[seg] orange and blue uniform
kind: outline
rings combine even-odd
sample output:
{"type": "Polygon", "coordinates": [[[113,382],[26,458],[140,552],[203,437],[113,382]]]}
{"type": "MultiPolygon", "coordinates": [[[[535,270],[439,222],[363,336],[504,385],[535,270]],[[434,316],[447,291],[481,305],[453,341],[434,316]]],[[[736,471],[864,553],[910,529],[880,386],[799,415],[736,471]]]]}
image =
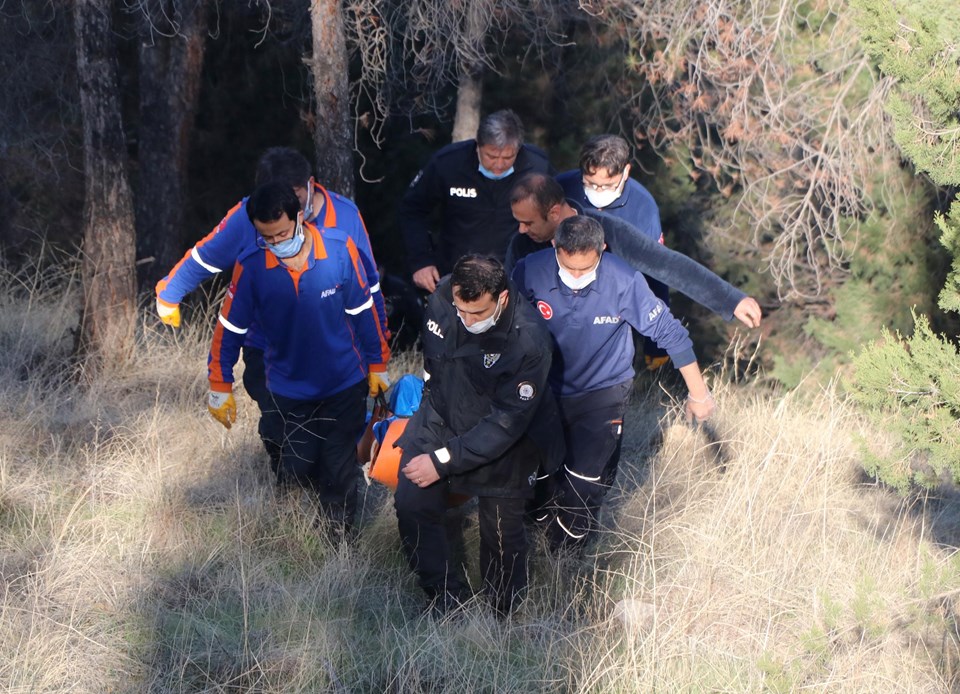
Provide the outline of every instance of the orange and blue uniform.
{"type": "Polygon", "coordinates": [[[263,354],[267,394],[261,406],[261,432],[279,482],[293,482],[314,491],[321,514],[342,531],[352,524],[356,508],[359,473],[355,446],[365,424],[368,370],[383,371],[391,354],[375,310],[360,251],[350,236],[335,228],[321,231],[309,222],[303,226],[311,245],[302,269],[296,270],[279,260],[270,250],[257,249],[236,261],[232,281],[220,313],[208,361],[208,375],[211,390],[224,392],[232,389],[233,368],[251,326],[256,324],[267,345],[263,354]]]}
{"type": "MultiPolygon", "coordinates": [[[[247,197],[230,209],[215,228],[186,253],[183,257],[156,286],[156,296],[162,304],[172,307],[177,306],[184,297],[213,275],[232,268],[239,258],[245,257],[257,249],[257,233],[246,212],[247,197]]],[[[358,209],[352,201],[315,183],[315,190],[323,196],[324,203],[315,219],[307,220],[324,229],[337,228],[349,236],[358,249],[376,311],[376,317],[383,332],[387,333],[387,320],[380,288],[379,274],[366,228],[358,209]]],[[[246,335],[246,346],[264,349],[266,344],[257,327],[253,325],[246,335]]]]}
{"type": "Polygon", "coordinates": [[[383,370],[391,353],[377,317],[362,254],[350,236],[337,229],[319,230],[309,222],[303,227],[312,239],[312,248],[303,271],[295,271],[280,262],[272,252],[257,248],[236,262],[232,282],[220,313],[208,362],[208,372],[212,390],[228,391],[233,381],[233,367],[251,327],[255,324],[265,342],[264,357],[267,389],[272,393],[296,400],[319,400],[364,380],[369,370],[383,370]]]}

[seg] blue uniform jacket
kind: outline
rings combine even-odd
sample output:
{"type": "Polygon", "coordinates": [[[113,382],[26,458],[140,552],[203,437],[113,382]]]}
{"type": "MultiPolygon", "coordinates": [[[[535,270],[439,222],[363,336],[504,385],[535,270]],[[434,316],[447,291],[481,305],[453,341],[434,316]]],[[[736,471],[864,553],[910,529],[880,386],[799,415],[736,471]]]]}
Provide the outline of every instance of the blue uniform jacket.
{"type": "MultiPolygon", "coordinates": [[[[202,282],[226,269],[232,269],[237,260],[257,250],[257,232],[246,212],[246,197],[234,206],[214,229],[185,254],[182,258],[156,286],[156,297],[165,304],[175,306],[202,282]]],[[[351,200],[315,184],[316,190],[323,195],[324,203],[313,223],[324,228],[337,228],[347,234],[354,242],[361,255],[362,262],[374,301],[377,318],[385,335],[387,330],[387,320],[380,288],[378,271],[367,231],[358,209],[351,200]]],[[[266,342],[255,325],[250,327],[245,344],[265,350],[266,342]]]]}
{"type": "Polygon", "coordinates": [[[648,238],[661,243],[663,239],[658,207],[653,197],[645,187],[635,180],[628,177],[622,195],[610,205],[599,210],[589,201],[584,191],[582,173],[577,169],[559,174],[556,179],[563,189],[565,197],[576,202],[582,210],[601,211],[621,219],[632,225],[648,238]]]}
{"type": "Polygon", "coordinates": [[[642,275],[612,253],[604,253],[598,266],[596,280],[580,291],[571,290],[559,280],[556,254],[549,248],[521,259],[514,270],[513,279],[520,293],[535,306],[545,320],[555,343],[555,353],[550,375],[551,388],[562,398],[605,388],[633,379],[634,346],[630,326],[652,339],[670,355],[677,368],[696,361],[688,332],[659,299],[653,295],[642,275]]]}
{"type": "MultiPolygon", "coordinates": [[[[737,305],[746,295],[697,262],[642,235],[633,226],[605,213],[588,211],[582,213],[597,220],[603,228],[608,249],[628,263],[633,268],[664,283],[729,321],[733,318],[737,305]]],[[[541,250],[551,248],[550,242],[539,243],[532,240],[526,235],[517,233],[513,238],[506,257],[505,266],[508,272],[512,271],[519,259],[541,250]]],[[[575,207],[575,201],[568,201],[575,207]]]]}
{"type": "Polygon", "coordinates": [[[233,368],[249,327],[256,322],[267,342],[264,357],[267,387],[271,392],[296,400],[320,400],[364,380],[370,365],[385,365],[389,357],[389,349],[377,321],[360,253],[351,238],[339,230],[327,229],[322,233],[311,223],[303,227],[312,239],[313,247],[303,270],[296,272],[280,262],[272,252],[258,249],[236,262],[231,285],[221,309],[208,362],[208,376],[213,390],[226,391],[234,379],[233,368]]]}

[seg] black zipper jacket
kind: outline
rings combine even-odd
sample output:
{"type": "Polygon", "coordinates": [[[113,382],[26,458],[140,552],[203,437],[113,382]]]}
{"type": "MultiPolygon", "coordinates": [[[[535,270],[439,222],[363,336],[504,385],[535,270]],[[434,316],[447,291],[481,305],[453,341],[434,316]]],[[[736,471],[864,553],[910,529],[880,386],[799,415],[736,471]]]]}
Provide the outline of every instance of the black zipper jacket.
{"type": "Polygon", "coordinates": [[[408,267],[413,272],[431,265],[437,266],[442,277],[450,272],[455,261],[467,253],[487,255],[503,260],[510,239],[519,227],[512,215],[509,197],[512,186],[524,174],[534,172],[553,174],[547,155],[537,147],[525,144],[519,150],[512,174],[500,180],[487,179],[479,171],[476,140],[452,143],[436,152],[411,183],[400,204],[399,223],[406,247],[408,267]],[[435,249],[431,236],[432,215],[438,210],[440,215],[439,248],[435,249]]]}
{"type": "Polygon", "coordinates": [[[452,492],[495,497],[528,497],[532,494],[538,467],[549,473],[557,469],[564,455],[564,439],[556,403],[547,381],[551,363],[552,339],[541,318],[510,283],[508,304],[496,325],[487,332],[477,335],[466,332],[453,306],[450,279],[443,280],[429,299],[422,338],[425,370],[428,375],[422,404],[398,442],[408,456],[428,453],[442,479],[448,480],[452,492]]]}

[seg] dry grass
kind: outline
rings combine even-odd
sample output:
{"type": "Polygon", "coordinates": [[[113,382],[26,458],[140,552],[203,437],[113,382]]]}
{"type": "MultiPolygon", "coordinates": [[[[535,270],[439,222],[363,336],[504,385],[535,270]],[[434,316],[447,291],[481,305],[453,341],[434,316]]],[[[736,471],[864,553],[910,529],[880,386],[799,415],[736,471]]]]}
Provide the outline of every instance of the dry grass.
{"type": "MultiPolygon", "coordinates": [[[[606,517],[608,529],[584,560],[535,558],[530,597],[514,620],[500,623],[477,603],[456,620],[437,622],[421,616],[421,597],[401,556],[389,497],[377,486],[366,491],[362,532],[354,543],[331,546],[316,529],[305,498],[275,494],[255,432],[255,404],[241,396],[239,424],[228,433],[208,418],[203,405],[206,331],[189,328],[175,338],[144,320],[141,350],[128,368],[82,390],[70,379],[77,369],[68,359],[76,290],[66,282],[49,291],[9,281],[0,288],[0,374],[0,661],[0,690],[12,692],[67,691],[474,692],[803,691],[846,692],[940,692],[960,688],[958,633],[960,566],[956,504],[946,499],[902,500],[860,478],[852,434],[865,426],[830,387],[812,401],[766,395],[747,387],[719,389],[720,413],[711,436],[679,423],[666,395],[646,376],[639,378],[620,477],[606,517]]],[[[476,544],[475,524],[468,528],[468,547],[476,544]]],[[[419,369],[414,359],[402,371],[419,369]]]]}

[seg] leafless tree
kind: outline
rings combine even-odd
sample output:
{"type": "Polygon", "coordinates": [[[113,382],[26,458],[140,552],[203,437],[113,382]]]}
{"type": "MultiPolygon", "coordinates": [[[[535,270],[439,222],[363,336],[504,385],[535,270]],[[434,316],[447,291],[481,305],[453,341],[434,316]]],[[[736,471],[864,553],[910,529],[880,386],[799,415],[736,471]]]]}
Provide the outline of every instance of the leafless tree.
{"type": "Polygon", "coordinates": [[[841,274],[855,239],[856,224],[874,205],[864,189],[874,157],[866,153],[886,149],[889,139],[882,113],[882,96],[888,84],[875,80],[851,26],[846,3],[836,0],[801,5],[787,0],[688,2],[614,0],[582,3],[599,20],[621,31],[628,46],[627,65],[642,88],[634,92],[635,138],[665,156],[678,158],[694,180],[709,177],[721,194],[737,206],[733,224],[752,227],[752,233],[732,232],[762,257],[782,296],[812,300],[841,274]]]}
{"type": "Polygon", "coordinates": [[[139,36],[139,88],[140,98],[137,158],[139,170],[136,204],[138,254],[143,260],[151,259],[143,274],[149,285],[160,278],[182,253],[186,180],[190,137],[197,106],[207,24],[209,0],[130,0],[129,10],[134,14],[139,36]]]}
{"type": "Polygon", "coordinates": [[[27,251],[39,237],[45,237],[48,231],[73,238],[77,230],[64,231],[64,217],[73,219],[83,192],[78,172],[80,147],[78,98],[76,81],[73,14],[70,6],[30,0],[0,3],[0,174],[0,237],[6,254],[27,251]]]}
{"type": "Polygon", "coordinates": [[[346,44],[344,14],[341,0],[311,0],[310,13],[312,29],[312,55],[309,62],[313,80],[315,105],[315,117],[313,130],[316,153],[316,171],[318,180],[324,185],[348,197],[354,197],[355,185],[353,162],[353,133],[350,104],[349,71],[346,44]]]}
{"type": "Polygon", "coordinates": [[[429,112],[447,120],[449,116],[449,90],[452,86],[457,92],[453,140],[468,139],[474,136],[480,118],[484,74],[498,70],[505,38],[513,30],[526,39],[528,52],[535,56],[566,41],[562,28],[565,20],[577,14],[577,3],[569,0],[346,0],[350,52],[360,57],[361,76],[352,86],[358,104],[369,104],[369,110],[358,114],[358,124],[369,130],[374,141],[380,144],[382,125],[393,112],[409,117],[429,112]]]}
{"type": "Polygon", "coordinates": [[[133,348],[136,309],[134,267],[135,240],[132,196],[126,173],[127,159],[118,92],[118,69],[111,22],[112,3],[108,0],[76,0],[74,10],[78,73],[84,136],[85,197],[83,211],[83,262],[82,275],[84,294],[81,340],[87,370],[96,371],[124,360],[133,348]]]}

